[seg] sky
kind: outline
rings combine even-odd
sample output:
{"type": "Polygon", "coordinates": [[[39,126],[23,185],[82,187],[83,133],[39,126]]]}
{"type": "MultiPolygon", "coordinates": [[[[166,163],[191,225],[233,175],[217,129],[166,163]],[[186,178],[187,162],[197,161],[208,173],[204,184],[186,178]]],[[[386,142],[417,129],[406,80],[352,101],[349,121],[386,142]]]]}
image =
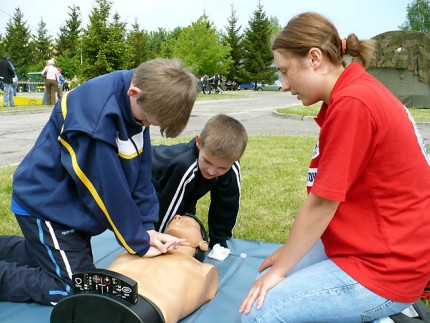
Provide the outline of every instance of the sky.
{"type": "MultiPolygon", "coordinates": [[[[398,27],[406,21],[406,7],[414,0],[269,0],[260,0],[264,11],[268,17],[277,17],[282,28],[294,16],[305,11],[312,11],[320,13],[330,19],[336,26],[341,38],[347,37],[349,33],[354,33],[361,39],[370,38],[384,32],[399,29],[398,27]]],[[[179,26],[184,27],[196,21],[204,12],[214,24],[218,30],[224,30],[228,23],[228,19],[231,15],[231,9],[233,4],[242,33],[248,26],[248,22],[257,8],[258,0],[134,0],[113,0],[112,13],[117,12],[120,16],[122,21],[127,22],[129,27],[137,20],[142,30],[152,31],[162,28],[170,31],[179,26]]],[[[3,0],[0,9],[0,33],[4,36],[7,24],[18,6],[22,12],[24,20],[30,28],[33,34],[37,34],[37,27],[42,17],[47,26],[48,34],[56,38],[60,27],[69,17],[70,10],[68,6],[76,5],[80,7],[85,28],[87,25],[89,16],[95,4],[94,0],[3,0]]]]}

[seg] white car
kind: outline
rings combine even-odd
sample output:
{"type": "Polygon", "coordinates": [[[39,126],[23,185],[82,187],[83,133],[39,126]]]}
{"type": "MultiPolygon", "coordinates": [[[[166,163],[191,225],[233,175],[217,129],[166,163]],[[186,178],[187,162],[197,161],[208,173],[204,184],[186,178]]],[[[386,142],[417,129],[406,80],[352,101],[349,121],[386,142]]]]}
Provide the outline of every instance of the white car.
{"type": "Polygon", "coordinates": [[[257,90],[264,91],[280,91],[282,86],[281,81],[277,80],[272,84],[259,84],[257,90]]]}

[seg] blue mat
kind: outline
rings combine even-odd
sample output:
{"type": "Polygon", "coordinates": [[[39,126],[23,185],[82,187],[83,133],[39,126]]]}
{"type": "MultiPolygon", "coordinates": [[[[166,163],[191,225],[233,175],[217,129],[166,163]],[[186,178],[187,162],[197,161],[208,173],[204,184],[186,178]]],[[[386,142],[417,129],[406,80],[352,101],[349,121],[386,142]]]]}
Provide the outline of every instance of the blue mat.
{"type": "MultiPolygon", "coordinates": [[[[223,262],[208,258],[204,261],[216,266],[219,272],[219,284],[217,293],[214,299],[204,305],[187,317],[180,321],[182,323],[201,322],[199,323],[240,322],[240,316],[238,310],[241,303],[252,284],[258,274],[258,268],[262,261],[280,246],[279,244],[237,239],[231,239],[228,243],[231,253],[223,262]]],[[[0,323],[48,323],[50,320],[50,315],[53,307],[39,305],[34,303],[22,303],[0,302],[0,323]]],[[[92,239],[94,258],[95,263],[98,268],[107,268],[115,258],[123,249],[119,245],[110,231],[102,234],[92,239]]]]}

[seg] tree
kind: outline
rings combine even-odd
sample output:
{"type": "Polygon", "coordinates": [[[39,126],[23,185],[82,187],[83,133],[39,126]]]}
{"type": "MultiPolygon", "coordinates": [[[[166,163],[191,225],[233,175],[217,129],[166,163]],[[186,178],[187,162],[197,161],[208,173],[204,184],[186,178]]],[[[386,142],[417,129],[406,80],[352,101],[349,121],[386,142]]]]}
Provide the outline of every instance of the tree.
{"type": "Polygon", "coordinates": [[[70,11],[68,14],[69,17],[64,24],[60,26],[60,32],[58,35],[56,47],[57,51],[57,66],[62,68],[62,73],[65,78],[70,79],[76,76],[81,76],[82,50],[82,23],[80,7],[73,5],[72,7],[68,6],[70,11]]]}
{"type": "Polygon", "coordinates": [[[168,33],[166,29],[162,28],[158,28],[158,30],[156,31],[151,31],[150,34],[150,50],[152,54],[151,58],[162,57],[163,57],[162,54],[164,50],[165,44],[166,46],[167,33],[168,33]]]}
{"type": "Polygon", "coordinates": [[[119,15],[115,13],[112,24],[109,20],[112,2],[108,0],[97,0],[89,17],[90,21],[88,29],[83,32],[82,47],[82,57],[83,55],[82,74],[83,80],[89,79],[93,77],[111,72],[118,69],[122,69],[128,66],[131,66],[132,54],[128,51],[128,47],[125,40],[126,32],[126,24],[120,21],[119,15]]]}
{"type": "Polygon", "coordinates": [[[133,67],[138,67],[142,63],[146,61],[151,57],[150,46],[149,39],[150,41],[149,35],[146,31],[140,30],[140,26],[137,21],[132,25],[132,29],[127,38],[127,44],[131,47],[130,52],[131,50],[131,63],[133,67]]]}
{"type": "Polygon", "coordinates": [[[33,43],[31,39],[31,34],[26,22],[20,9],[16,8],[13,16],[6,25],[6,31],[4,41],[4,48],[10,55],[17,72],[20,77],[29,71],[34,62],[33,55],[33,43]]]}
{"type": "Polygon", "coordinates": [[[58,56],[62,56],[66,51],[70,51],[67,56],[73,57],[77,57],[80,61],[81,41],[81,27],[82,21],[81,19],[80,8],[75,5],[71,6],[73,7],[67,6],[71,10],[68,14],[69,18],[65,22],[64,24],[60,26],[60,32],[56,41],[57,45],[56,46],[58,56]]]}
{"type": "Polygon", "coordinates": [[[131,46],[126,42],[127,36],[127,24],[121,21],[119,14],[115,13],[113,17],[113,23],[111,24],[109,29],[110,33],[109,37],[109,41],[106,45],[109,55],[108,57],[110,65],[113,70],[118,70],[127,69],[135,67],[132,62],[132,56],[131,46]]]}
{"type": "Polygon", "coordinates": [[[229,55],[231,49],[229,45],[225,45],[221,43],[219,34],[213,25],[204,14],[195,22],[183,29],[177,41],[173,50],[173,56],[181,59],[183,63],[191,69],[193,73],[199,76],[206,74],[211,75],[215,73],[221,74],[225,74],[229,68],[231,63],[231,58],[229,55]]]}
{"type": "Polygon", "coordinates": [[[282,30],[282,28],[279,22],[279,19],[276,17],[271,16],[269,20],[270,22],[270,43],[273,43],[274,40],[279,34],[282,30]]]}
{"type": "Polygon", "coordinates": [[[173,56],[173,51],[180,36],[183,29],[182,27],[176,27],[173,31],[169,32],[168,33],[166,37],[165,45],[162,51],[162,57],[167,58],[172,58],[173,56]]]}
{"type": "Polygon", "coordinates": [[[277,68],[271,67],[273,64],[273,54],[270,47],[270,43],[271,27],[270,22],[263,10],[263,7],[259,1],[257,6],[257,10],[253,12],[253,16],[249,21],[249,26],[245,32],[243,44],[244,52],[244,62],[245,74],[247,78],[255,83],[254,91],[257,89],[257,83],[260,81],[264,81],[270,83],[276,79],[275,73],[277,68]]]}
{"type": "Polygon", "coordinates": [[[237,26],[238,24],[238,19],[233,5],[231,5],[231,14],[228,20],[228,26],[225,26],[227,33],[223,38],[223,43],[230,45],[230,55],[232,62],[231,66],[227,74],[227,79],[232,81],[238,79],[242,79],[242,64],[243,56],[242,41],[242,37],[240,33],[241,26],[237,26]]]}
{"type": "Polygon", "coordinates": [[[423,32],[430,33],[430,0],[414,0],[412,3],[407,5],[407,19],[403,25],[399,26],[400,30],[411,30],[423,32]]]}
{"type": "Polygon", "coordinates": [[[37,36],[34,42],[34,60],[36,65],[38,65],[39,69],[44,67],[47,60],[55,56],[54,49],[52,45],[52,40],[48,33],[46,28],[46,24],[42,17],[38,25],[37,36]]]}

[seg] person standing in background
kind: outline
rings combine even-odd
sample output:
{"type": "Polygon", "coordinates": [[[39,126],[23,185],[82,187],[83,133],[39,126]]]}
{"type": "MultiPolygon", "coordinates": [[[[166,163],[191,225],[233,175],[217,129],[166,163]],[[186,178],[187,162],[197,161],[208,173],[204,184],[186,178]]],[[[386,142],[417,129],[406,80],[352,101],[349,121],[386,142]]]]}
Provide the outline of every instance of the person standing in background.
{"type": "Polygon", "coordinates": [[[8,53],[5,53],[1,62],[0,63],[0,77],[3,77],[4,90],[3,99],[4,107],[9,107],[7,106],[13,107],[15,106],[13,89],[14,87],[13,79],[15,76],[15,71],[13,66],[9,60],[10,56],[8,53]]]}
{"type": "Polygon", "coordinates": [[[57,89],[58,100],[62,98],[63,94],[63,86],[65,81],[64,76],[60,73],[62,72],[62,68],[58,68],[59,78],[59,83],[57,89]]]}
{"type": "Polygon", "coordinates": [[[56,95],[59,82],[59,73],[58,69],[54,66],[54,61],[55,60],[51,59],[47,61],[47,65],[42,71],[42,75],[43,75],[45,79],[44,84],[45,82],[46,98],[46,104],[49,105],[55,105],[56,101],[56,95]]]}

